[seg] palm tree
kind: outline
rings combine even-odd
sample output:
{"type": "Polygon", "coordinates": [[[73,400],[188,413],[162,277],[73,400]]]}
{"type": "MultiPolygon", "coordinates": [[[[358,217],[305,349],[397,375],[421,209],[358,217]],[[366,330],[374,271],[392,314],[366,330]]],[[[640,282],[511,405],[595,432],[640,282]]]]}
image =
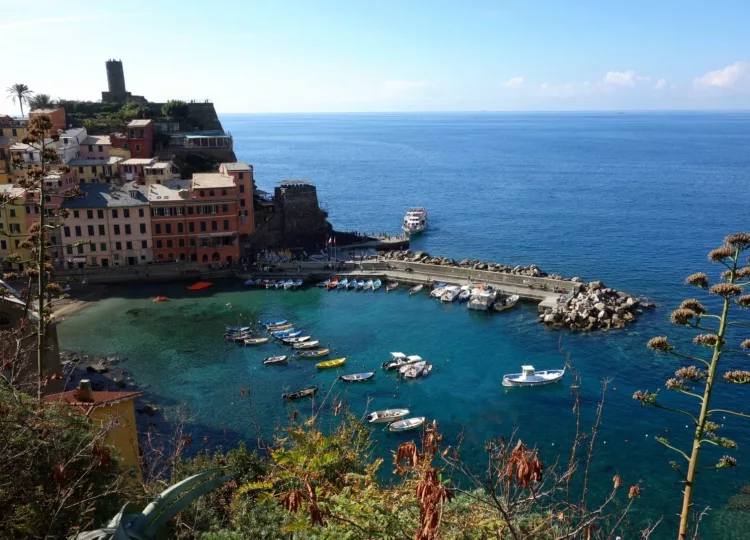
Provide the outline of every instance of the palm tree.
{"type": "Polygon", "coordinates": [[[26,84],[20,83],[15,83],[6,89],[9,96],[10,96],[14,105],[18,99],[21,110],[21,115],[23,118],[24,114],[23,107],[24,103],[29,103],[29,101],[33,95],[33,93],[26,84]]]}
{"type": "Polygon", "coordinates": [[[55,103],[49,94],[40,93],[33,96],[28,102],[31,110],[50,108],[55,106],[55,103]]]}

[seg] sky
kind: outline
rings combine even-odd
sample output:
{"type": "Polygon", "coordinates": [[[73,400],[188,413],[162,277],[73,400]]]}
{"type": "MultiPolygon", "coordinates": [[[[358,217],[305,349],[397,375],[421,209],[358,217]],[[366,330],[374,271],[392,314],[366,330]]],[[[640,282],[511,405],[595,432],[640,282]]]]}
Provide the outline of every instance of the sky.
{"type": "Polygon", "coordinates": [[[698,0],[455,0],[256,0],[85,2],[77,0],[23,2],[0,0],[0,38],[9,53],[0,71],[0,113],[20,114],[4,91],[11,83],[25,83],[34,91],[68,99],[98,100],[106,86],[105,60],[114,58],[123,60],[127,89],[152,101],[212,99],[220,113],[466,111],[750,109],[750,1],[698,0]]]}

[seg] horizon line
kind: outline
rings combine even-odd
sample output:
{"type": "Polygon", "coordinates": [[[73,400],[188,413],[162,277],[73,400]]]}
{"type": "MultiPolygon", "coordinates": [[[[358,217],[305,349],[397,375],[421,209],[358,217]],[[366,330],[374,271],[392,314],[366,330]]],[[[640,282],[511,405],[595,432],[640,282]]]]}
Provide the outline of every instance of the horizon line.
{"type": "Polygon", "coordinates": [[[217,114],[246,115],[286,115],[345,114],[460,114],[495,113],[513,114],[546,113],[570,113],[574,114],[587,113],[615,113],[619,114],[636,113],[683,113],[687,112],[700,113],[750,113],[750,108],[738,109],[689,109],[684,109],[545,109],[511,110],[480,109],[476,110],[444,110],[384,111],[261,111],[247,111],[243,112],[233,111],[217,111],[217,114]]]}

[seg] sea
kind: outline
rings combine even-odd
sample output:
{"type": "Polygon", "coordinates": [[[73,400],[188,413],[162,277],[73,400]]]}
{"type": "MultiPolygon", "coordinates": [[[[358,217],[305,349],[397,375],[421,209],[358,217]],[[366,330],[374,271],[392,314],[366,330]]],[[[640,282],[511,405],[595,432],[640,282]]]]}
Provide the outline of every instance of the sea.
{"type": "MultiPolygon", "coordinates": [[[[605,498],[618,474],[625,484],[620,500],[627,505],[627,487],[640,484],[641,496],[630,509],[628,538],[648,523],[662,519],[652,538],[673,538],[681,502],[681,478],[668,464],[683,458],[656,441],[660,436],[689,451],[693,429],[683,415],[644,407],[631,398],[635,390],[658,390],[665,404],[698,413],[696,399],[666,391],[664,383],[683,362],[645,349],[648,338],[664,334],[689,353],[703,353],[691,344],[691,332],[669,325],[669,313],[685,298],[698,297],[714,310],[717,302],[684,285],[685,276],[701,270],[716,280],[721,269],[705,257],[727,234],[750,229],[750,112],[502,113],[221,115],[222,124],[233,136],[237,159],[253,164],[257,187],[270,192],[283,179],[310,179],[336,230],[397,234],[407,208],[424,205],[429,213],[429,230],[413,239],[411,249],[458,259],[478,259],[512,265],[537,265],[544,271],[595,280],[657,303],[626,329],[586,334],[552,331],[537,323],[536,305],[527,302],[506,313],[489,315],[430,300],[424,293],[409,298],[406,286],[392,292],[328,292],[313,287],[297,291],[244,290],[240,281],[225,280],[202,292],[187,291],[183,283],[112,288],[112,295],[59,324],[60,346],[90,354],[114,355],[162,411],[187,410],[193,440],[212,447],[229,447],[242,440],[252,447],[285,425],[294,410],[309,411],[312,403],[284,404],[280,393],[318,383],[328,402],[342,398],[354,414],[391,407],[407,407],[416,415],[437,421],[446,445],[460,446],[463,459],[481,474],[485,440],[513,436],[538,449],[546,466],[568,460],[575,424],[570,382],[544,388],[504,390],[501,377],[529,363],[539,369],[562,368],[566,354],[581,376],[581,421],[590,441],[604,382],[607,386],[590,472],[589,508],[605,498]],[[282,352],[276,344],[243,348],[221,340],[224,325],[286,318],[348,359],[345,370],[317,372],[311,360],[295,361],[286,366],[262,366],[262,358],[282,352]],[[405,383],[379,369],[392,351],[421,355],[436,365],[429,378],[405,383]],[[350,386],[335,381],[338,374],[376,370],[374,381],[350,386]],[[155,295],[168,295],[170,302],[152,303],[155,295]]],[[[750,483],[750,421],[719,414],[722,435],[739,443],[737,451],[704,446],[694,508],[710,508],[700,527],[702,538],[748,538],[750,498],[739,491],[750,483]],[[739,467],[731,471],[710,469],[724,453],[738,457],[739,467]]],[[[745,411],[750,403],[750,388],[719,384],[713,401],[718,408],[745,411]]],[[[375,453],[384,458],[383,481],[388,482],[392,449],[412,435],[393,436],[374,429],[375,453]]],[[[720,371],[742,368],[748,360],[727,356],[720,371]]],[[[750,337],[734,332],[730,341],[750,337]]]]}

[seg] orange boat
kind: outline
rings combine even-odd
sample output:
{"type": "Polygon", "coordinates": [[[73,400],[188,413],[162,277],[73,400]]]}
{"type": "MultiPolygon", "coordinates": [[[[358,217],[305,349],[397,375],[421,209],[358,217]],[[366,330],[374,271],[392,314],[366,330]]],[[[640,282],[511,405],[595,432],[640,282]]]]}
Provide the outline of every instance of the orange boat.
{"type": "Polygon", "coordinates": [[[168,301],[168,298],[165,296],[158,296],[153,299],[154,302],[163,302],[168,301]]]}
{"type": "Polygon", "coordinates": [[[187,287],[188,290],[202,290],[210,287],[214,285],[213,284],[212,282],[198,282],[194,284],[187,287]]]}
{"type": "Polygon", "coordinates": [[[335,278],[331,280],[328,285],[327,288],[329,290],[335,289],[338,285],[339,281],[337,278],[335,278]]]}

